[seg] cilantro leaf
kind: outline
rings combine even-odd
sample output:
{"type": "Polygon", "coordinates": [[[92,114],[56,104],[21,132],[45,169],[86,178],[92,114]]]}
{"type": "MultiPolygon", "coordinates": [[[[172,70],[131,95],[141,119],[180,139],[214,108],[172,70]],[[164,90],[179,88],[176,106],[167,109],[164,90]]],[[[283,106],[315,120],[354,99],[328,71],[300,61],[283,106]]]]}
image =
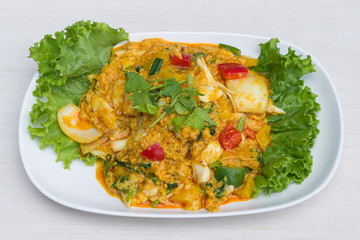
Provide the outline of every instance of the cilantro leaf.
{"type": "Polygon", "coordinates": [[[199,107],[196,107],[186,116],[175,117],[171,122],[174,126],[174,131],[178,131],[179,130],[185,125],[191,127],[195,129],[202,130],[205,128],[205,122],[206,122],[211,126],[216,126],[216,124],[210,117],[207,111],[199,107]]]}
{"type": "Polygon", "coordinates": [[[182,90],[181,85],[176,81],[169,80],[164,82],[164,86],[163,95],[171,97],[173,94],[177,93],[182,90]]]}
{"type": "Polygon", "coordinates": [[[154,101],[150,95],[148,91],[143,91],[139,92],[134,92],[130,97],[129,95],[129,99],[133,104],[133,106],[137,111],[147,113],[154,115],[157,113],[157,107],[154,103],[154,101]]]}
{"type": "Polygon", "coordinates": [[[135,72],[126,72],[126,76],[127,80],[125,86],[125,90],[127,93],[140,91],[145,90],[149,90],[152,85],[145,80],[142,76],[135,72]]]}
{"type": "Polygon", "coordinates": [[[171,122],[174,127],[173,130],[174,132],[178,132],[184,125],[187,119],[187,116],[180,116],[173,118],[171,122]]]}

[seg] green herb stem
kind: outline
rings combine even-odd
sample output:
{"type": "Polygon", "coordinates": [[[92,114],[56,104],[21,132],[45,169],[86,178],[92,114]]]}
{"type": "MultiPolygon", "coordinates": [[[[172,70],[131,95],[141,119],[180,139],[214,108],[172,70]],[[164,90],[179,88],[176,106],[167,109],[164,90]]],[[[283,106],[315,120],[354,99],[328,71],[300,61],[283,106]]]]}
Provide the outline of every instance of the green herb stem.
{"type": "Polygon", "coordinates": [[[241,50],[235,47],[225,44],[220,43],[219,46],[219,48],[223,48],[229,51],[235,55],[235,56],[239,56],[241,54],[241,50]]]}
{"type": "Polygon", "coordinates": [[[242,131],[246,120],[246,117],[244,116],[240,118],[237,128],[240,132],[242,131]]]}
{"type": "Polygon", "coordinates": [[[156,119],[150,126],[150,128],[156,125],[166,114],[164,111],[159,117],[159,118],[156,119]]]}
{"type": "Polygon", "coordinates": [[[187,82],[188,86],[192,86],[193,85],[193,81],[194,75],[192,74],[188,74],[187,77],[187,82]]]}
{"type": "Polygon", "coordinates": [[[218,160],[214,162],[210,165],[210,168],[215,168],[216,167],[221,163],[220,160],[218,160]]]}
{"type": "Polygon", "coordinates": [[[169,77],[171,78],[167,78],[157,79],[149,80],[149,82],[156,82],[163,81],[174,80],[177,78],[173,77],[169,77]]]}
{"type": "Polygon", "coordinates": [[[151,207],[155,208],[160,202],[157,200],[155,202],[154,200],[151,204],[151,207]]]}
{"type": "Polygon", "coordinates": [[[133,191],[131,190],[129,190],[125,200],[127,201],[125,202],[129,202],[133,193],[133,191]]]}

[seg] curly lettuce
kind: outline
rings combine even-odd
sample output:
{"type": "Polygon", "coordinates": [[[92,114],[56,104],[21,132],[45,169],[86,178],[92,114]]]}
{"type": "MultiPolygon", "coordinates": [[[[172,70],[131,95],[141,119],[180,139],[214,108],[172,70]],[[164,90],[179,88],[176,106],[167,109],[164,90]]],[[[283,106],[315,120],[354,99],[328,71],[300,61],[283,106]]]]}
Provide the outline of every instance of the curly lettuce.
{"type": "Polygon", "coordinates": [[[68,138],[61,130],[57,121],[57,113],[58,109],[69,103],[79,104],[80,99],[88,88],[90,84],[86,76],[93,73],[100,73],[103,66],[107,63],[114,45],[124,40],[128,40],[128,34],[122,28],[114,29],[104,23],[85,21],[79,21],[61,31],[55,33],[54,36],[50,35],[45,35],[43,39],[30,48],[30,56],[37,62],[40,75],[36,88],[33,94],[36,98],[36,103],[34,104],[30,113],[31,120],[31,124],[28,128],[32,138],[38,137],[40,141],[41,147],[52,146],[58,155],[57,161],[62,161],[65,168],[69,168],[70,164],[74,158],[83,160],[88,164],[93,164],[95,160],[88,156],[84,156],[79,153],[79,144],[68,138]]]}
{"type": "Polygon", "coordinates": [[[275,191],[283,191],[289,184],[294,182],[300,184],[308,177],[312,170],[312,160],[311,149],[315,142],[316,137],[319,132],[317,126],[319,122],[317,119],[316,112],[320,111],[320,106],[316,101],[317,95],[311,92],[310,88],[304,85],[304,81],[300,79],[304,75],[315,71],[314,65],[312,64],[310,55],[303,59],[301,55],[296,55],[294,50],[289,47],[287,55],[280,54],[280,49],[277,45],[280,41],[277,39],[272,39],[264,44],[260,44],[261,52],[258,65],[252,68],[253,71],[265,73],[269,79],[272,92],[271,97],[276,106],[284,110],[287,114],[281,115],[268,116],[268,120],[271,127],[271,135],[273,144],[265,149],[262,155],[262,168],[260,173],[255,180],[254,196],[264,191],[268,194],[275,191]]]}

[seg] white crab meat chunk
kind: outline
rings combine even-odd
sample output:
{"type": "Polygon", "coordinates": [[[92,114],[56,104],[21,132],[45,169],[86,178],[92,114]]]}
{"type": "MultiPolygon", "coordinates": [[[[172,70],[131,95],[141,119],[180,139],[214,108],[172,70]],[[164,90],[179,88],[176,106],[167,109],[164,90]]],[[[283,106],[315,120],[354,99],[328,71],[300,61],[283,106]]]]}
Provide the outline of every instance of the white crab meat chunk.
{"type": "Polygon", "coordinates": [[[79,119],[79,113],[80,109],[72,103],[70,103],[63,107],[58,110],[58,122],[63,132],[72,140],[79,143],[89,143],[94,141],[103,135],[97,130],[91,123],[84,119],[79,119]]]}
{"type": "Polygon", "coordinates": [[[125,99],[126,94],[125,93],[125,89],[124,87],[126,83],[126,80],[122,79],[118,79],[120,80],[117,80],[113,88],[112,94],[112,98],[114,109],[116,109],[120,107],[122,107],[123,103],[125,99]]]}
{"type": "Polygon", "coordinates": [[[228,88],[236,93],[233,97],[236,107],[239,112],[258,113],[264,113],[267,107],[268,103],[268,91],[267,86],[265,80],[262,76],[255,76],[250,73],[244,78],[225,81],[228,88]]]}
{"type": "Polygon", "coordinates": [[[197,77],[198,85],[197,83],[198,91],[203,94],[205,94],[203,96],[199,96],[200,101],[205,102],[210,102],[214,101],[220,97],[222,96],[223,92],[220,90],[216,81],[212,75],[204,59],[203,58],[199,58],[198,60],[197,58],[197,63],[201,70],[201,72],[197,77]]]}
{"type": "Polygon", "coordinates": [[[197,183],[204,183],[209,181],[210,179],[211,173],[210,175],[210,170],[208,166],[204,166],[200,164],[195,163],[194,162],[192,166],[194,177],[197,183]]]}
{"type": "Polygon", "coordinates": [[[111,147],[114,152],[118,152],[124,149],[126,145],[126,143],[128,139],[121,139],[123,140],[119,140],[113,141],[111,143],[111,147]]]}
{"type": "Polygon", "coordinates": [[[218,160],[221,155],[223,151],[223,150],[219,142],[217,141],[210,141],[203,151],[196,157],[197,162],[200,162],[204,164],[205,165],[209,165],[218,160]]]}
{"type": "Polygon", "coordinates": [[[233,192],[234,190],[234,186],[232,185],[226,185],[224,189],[225,191],[225,195],[227,195],[233,192]]]}

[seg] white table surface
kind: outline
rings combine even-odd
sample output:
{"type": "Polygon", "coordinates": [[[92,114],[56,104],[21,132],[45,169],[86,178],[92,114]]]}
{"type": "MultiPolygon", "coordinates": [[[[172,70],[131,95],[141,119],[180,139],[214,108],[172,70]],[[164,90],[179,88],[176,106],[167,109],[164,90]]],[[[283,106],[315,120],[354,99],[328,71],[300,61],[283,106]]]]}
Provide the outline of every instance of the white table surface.
{"type": "Polygon", "coordinates": [[[209,0],[189,1],[185,0],[121,1],[60,0],[56,1],[44,0],[31,1],[19,0],[0,0],[0,103],[2,115],[0,121],[1,170],[0,179],[0,239],[104,239],[108,237],[112,239],[288,239],[360,239],[360,206],[359,175],[360,161],[360,125],[358,121],[360,114],[360,1],[353,0],[333,1],[324,1],[305,0],[297,1],[275,0],[271,1],[251,0],[246,1],[226,0],[219,1],[209,0]],[[36,69],[36,64],[28,57],[28,49],[33,43],[38,41],[47,33],[53,33],[80,19],[86,19],[105,22],[114,27],[123,27],[129,32],[168,31],[209,31],[243,33],[276,37],[296,45],[308,51],[321,62],[330,74],[340,96],[345,122],[345,143],[341,162],[335,175],[327,187],[310,200],[290,208],[268,213],[246,216],[206,219],[148,219],[104,216],[82,212],[64,207],[50,200],[38,191],[32,184],[25,173],[20,157],[17,138],[19,113],[25,90],[36,69]]]}

